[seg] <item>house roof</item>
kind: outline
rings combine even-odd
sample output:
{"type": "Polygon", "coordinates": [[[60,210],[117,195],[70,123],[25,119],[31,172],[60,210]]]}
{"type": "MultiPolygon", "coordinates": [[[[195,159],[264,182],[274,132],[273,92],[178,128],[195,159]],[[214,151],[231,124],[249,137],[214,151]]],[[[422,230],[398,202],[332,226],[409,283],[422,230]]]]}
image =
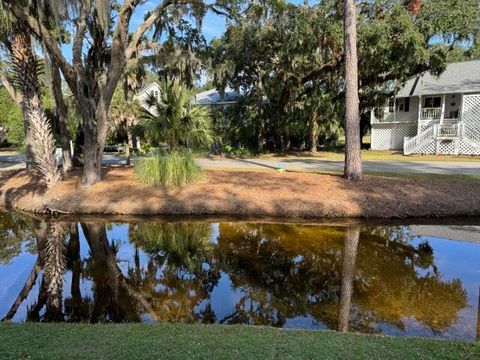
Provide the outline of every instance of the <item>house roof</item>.
{"type": "Polygon", "coordinates": [[[415,225],[417,226],[410,226],[411,234],[415,236],[424,236],[429,237],[442,238],[452,240],[480,243],[480,226],[473,226],[439,225],[415,225]]]}
{"type": "Polygon", "coordinates": [[[437,78],[428,72],[415,78],[409,80],[397,93],[396,97],[402,97],[456,93],[463,93],[480,92],[480,61],[470,61],[466,62],[454,63],[448,65],[445,71],[437,78]]]}
{"type": "Polygon", "coordinates": [[[239,92],[227,87],[224,92],[223,96],[218,90],[214,89],[203,92],[196,95],[194,101],[194,105],[205,105],[224,104],[233,103],[238,101],[242,96],[239,92]]]}

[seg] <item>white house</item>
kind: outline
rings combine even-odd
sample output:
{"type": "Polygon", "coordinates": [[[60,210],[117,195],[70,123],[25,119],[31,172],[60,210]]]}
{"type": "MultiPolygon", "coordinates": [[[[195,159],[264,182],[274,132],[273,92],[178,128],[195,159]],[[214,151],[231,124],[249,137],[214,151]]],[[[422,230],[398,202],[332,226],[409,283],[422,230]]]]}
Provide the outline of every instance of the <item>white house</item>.
{"type": "Polygon", "coordinates": [[[405,154],[419,154],[480,155],[480,61],[465,62],[449,64],[444,72],[438,77],[434,77],[429,72],[408,81],[396,94],[385,107],[374,109],[371,114],[372,136],[371,150],[403,150],[405,154]]]}
{"type": "Polygon", "coordinates": [[[134,97],[135,100],[143,107],[147,110],[149,110],[149,108],[147,104],[147,100],[151,95],[155,96],[158,101],[160,101],[161,87],[155,82],[151,82],[153,83],[148,83],[143,86],[137,93],[134,97]]]}

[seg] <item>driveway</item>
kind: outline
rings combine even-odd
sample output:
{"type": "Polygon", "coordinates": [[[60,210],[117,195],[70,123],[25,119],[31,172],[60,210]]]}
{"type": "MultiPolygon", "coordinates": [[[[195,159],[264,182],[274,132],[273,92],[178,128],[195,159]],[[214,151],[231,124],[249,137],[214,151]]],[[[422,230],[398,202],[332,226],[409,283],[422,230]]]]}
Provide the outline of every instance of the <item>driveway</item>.
{"type": "MultiPolygon", "coordinates": [[[[230,169],[249,170],[270,169],[274,170],[280,168],[297,171],[315,171],[338,172],[343,171],[343,161],[336,161],[316,159],[281,159],[277,160],[269,159],[237,159],[215,158],[201,158],[196,161],[204,168],[209,169],[230,169]]],[[[480,175],[480,162],[455,162],[457,161],[446,162],[378,161],[364,161],[363,163],[365,172],[383,172],[408,173],[458,175],[480,175]]],[[[13,153],[0,153],[0,171],[5,170],[11,170],[23,168],[24,164],[24,155],[13,153]]],[[[108,154],[104,156],[103,161],[105,165],[124,165],[126,160],[122,157],[108,154]]]]}

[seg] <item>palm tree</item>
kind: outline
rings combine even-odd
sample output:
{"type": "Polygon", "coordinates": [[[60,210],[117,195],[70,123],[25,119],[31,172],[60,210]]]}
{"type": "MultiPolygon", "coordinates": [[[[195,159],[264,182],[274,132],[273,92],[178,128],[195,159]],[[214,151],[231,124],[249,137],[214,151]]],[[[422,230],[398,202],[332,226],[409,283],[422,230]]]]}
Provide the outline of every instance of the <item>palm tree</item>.
{"type": "Polygon", "coordinates": [[[346,139],[345,154],[345,164],[344,177],[349,180],[358,181],[362,179],[363,175],[361,159],[360,128],[359,102],[358,87],[358,68],[357,45],[357,13],[355,0],[344,0],[344,24],[345,38],[344,42],[345,52],[345,92],[345,135],[346,139]]]}
{"type": "Polygon", "coordinates": [[[148,110],[142,109],[138,128],[143,135],[151,140],[154,145],[167,144],[169,148],[173,150],[181,148],[202,148],[210,145],[213,142],[210,111],[207,107],[197,106],[192,106],[191,102],[192,98],[192,94],[184,87],[175,81],[168,85],[163,86],[160,100],[152,96],[147,101],[148,110]]]}
{"type": "MultiPolygon", "coordinates": [[[[40,65],[34,53],[30,34],[25,26],[18,21],[13,19],[8,11],[4,6],[3,1],[0,1],[0,41],[9,52],[14,81],[20,90],[21,98],[10,91],[16,101],[20,101],[24,119],[24,124],[26,148],[26,169],[29,170],[33,169],[34,159],[32,149],[30,142],[30,131],[29,120],[31,115],[30,112],[33,109],[31,101],[35,98],[40,99],[40,85],[38,77],[40,70],[40,65]]],[[[2,83],[8,82],[7,76],[2,76],[2,83]]],[[[7,89],[12,87],[7,84],[7,89]]]]}

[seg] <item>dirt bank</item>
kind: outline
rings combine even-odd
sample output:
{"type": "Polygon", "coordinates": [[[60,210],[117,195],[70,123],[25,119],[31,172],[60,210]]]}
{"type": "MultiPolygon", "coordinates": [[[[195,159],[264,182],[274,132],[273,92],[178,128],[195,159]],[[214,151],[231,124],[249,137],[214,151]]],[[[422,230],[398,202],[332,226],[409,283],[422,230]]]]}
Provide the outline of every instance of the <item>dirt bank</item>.
{"type": "Polygon", "coordinates": [[[359,217],[380,218],[457,216],[480,215],[480,182],[439,179],[404,179],[368,176],[363,182],[350,183],[337,176],[310,174],[264,172],[208,171],[204,181],[181,189],[162,189],[145,186],[136,181],[132,168],[106,168],[103,182],[84,190],[80,184],[80,173],[75,171],[53,189],[48,189],[36,178],[22,171],[0,172],[0,206],[15,209],[34,212],[50,212],[88,214],[108,214],[221,215],[245,217],[258,216],[303,218],[340,217],[359,217]]]}

